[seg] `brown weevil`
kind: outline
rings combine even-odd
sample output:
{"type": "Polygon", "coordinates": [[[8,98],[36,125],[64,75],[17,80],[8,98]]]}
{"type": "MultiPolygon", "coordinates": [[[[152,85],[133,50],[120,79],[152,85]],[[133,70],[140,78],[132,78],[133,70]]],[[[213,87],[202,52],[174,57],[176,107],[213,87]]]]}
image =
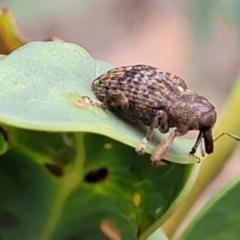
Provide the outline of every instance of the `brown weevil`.
{"type": "MultiPolygon", "coordinates": [[[[92,86],[92,90],[96,96],[101,100],[99,101],[93,100],[87,97],[83,97],[86,102],[104,109],[110,108],[114,108],[126,117],[131,120],[139,122],[147,126],[148,128],[146,135],[142,140],[139,146],[136,150],[139,154],[144,154],[147,143],[152,137],[155,127],[162,133],[170,132],[169,136],[157,146],[151,157],[151,161],[154,166],[160,166],[163,155],[167,152],[176,136],[181,136],[192,130],[198,130],[199,132],[197,139],[189,154],[194,156],[199,145],[204,139],[205,151],[208,155],[213,152],[213,146],[212,129],[216,121],[217,115],[214,106],[202,95],[189,90],[184,80],[172,74],[151,66],[143,65],[136,65],[132,66],[118,67],[105,73],[93,81],[92,86]]],[[[201,154],[204,155],[204,149],[201,154]]]]}

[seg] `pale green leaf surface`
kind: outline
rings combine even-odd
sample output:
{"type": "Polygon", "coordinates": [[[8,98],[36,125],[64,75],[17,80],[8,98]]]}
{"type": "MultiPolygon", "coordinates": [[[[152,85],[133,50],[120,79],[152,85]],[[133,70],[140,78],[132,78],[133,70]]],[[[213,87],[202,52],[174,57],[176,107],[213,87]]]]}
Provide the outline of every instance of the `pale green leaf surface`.
{"type": "Polygon", "coordinates": [[[240,175],[237,178],[214,196],[199,213],[196,217],[191,223],[183,234],[180,240],[203,240],[201,239],[210,240],[216,240],[214,239],[223,240],[229,239],[234,240],[238,240],[240,235],[240,175]]]}
{"type": "MultiPolygon", "coordinates": [[[[101,74],[112,68],[110,64],[100,61],[96,61],[83,49],[75,44],[55,42],[32,42],[18,49],[2,60],[0,62],[0,122],[17,127],[36,130],[53,131],[78,131],[93,132],[105,135],[136,148],[143,137],[146,131],[134,123],[130,123],[109,111],[104,111],[98,108],[90,106],[84,107],[77,107],[75,101],[81,100],[82,95],[96,98],[91,90],[91,84],[94,79],[101,74]]],[[[175,139],[173,146],[164,158],[172,162],[189,163],[196,163],[195,159],[191,157],[188,153],[193,145],[193,142],[189,140],[175,139]]],[[[155,134],[154,140],[149,144],[148,153],[152,152],[154,147],[163,137],[159,134],[155,134]]]]}
{"type": "Polygon", "coordinates": [[[154,232],[151,236],[146,239],[148,240],[168,240],[168,239],[164,232],[160,229],[158,229],[158,230],[154,232]]]}

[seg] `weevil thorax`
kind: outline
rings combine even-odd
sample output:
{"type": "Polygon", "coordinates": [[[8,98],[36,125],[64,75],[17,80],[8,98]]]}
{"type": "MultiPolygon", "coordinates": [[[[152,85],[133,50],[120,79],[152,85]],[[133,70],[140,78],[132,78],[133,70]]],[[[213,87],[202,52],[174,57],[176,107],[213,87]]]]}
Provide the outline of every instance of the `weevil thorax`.
{"type": "Polygon", "coordinates": [[[169,122],[169,127],[177,127],[180,132],[185,133],[190,130],[199,130],[203,132],[211,131],[211,130],[215,124],[217,117],[216,111],[214,106],[203,96],[189,90],[182,93],[179,99],[170,107],[168,112],[169,122]]]}

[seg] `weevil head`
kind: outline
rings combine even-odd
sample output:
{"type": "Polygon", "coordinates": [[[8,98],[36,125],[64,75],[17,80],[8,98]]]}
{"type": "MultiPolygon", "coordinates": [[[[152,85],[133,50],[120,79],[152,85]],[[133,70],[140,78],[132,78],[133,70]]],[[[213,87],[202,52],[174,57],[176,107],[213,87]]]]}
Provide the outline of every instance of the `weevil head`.
{"type": "Polygon", "coordinates": [[[182,93],[178,100],[170,107],[168,112],[169,122],[169,127],[177,127],[178,131],[182,134],[186,133],[190,130],[200,130],[199,138],[204,138],[205,149],[206,153],[212,153],[213,151],[212,129],[215,124],[217,116],[215,108],[206,98],[199,94],[189,91],[187,91],[182,93]]]}
{"type": "Polygon", "coordinates": [[[208,112],[202,114],[201,119],[199,119],[199,130],[204,140],[205,150],[205,152],[209,154],[213,152],[213,142],[212,133],[212,129],[215,124],[217,116],[215,109],[213,109],[208,112]]]}

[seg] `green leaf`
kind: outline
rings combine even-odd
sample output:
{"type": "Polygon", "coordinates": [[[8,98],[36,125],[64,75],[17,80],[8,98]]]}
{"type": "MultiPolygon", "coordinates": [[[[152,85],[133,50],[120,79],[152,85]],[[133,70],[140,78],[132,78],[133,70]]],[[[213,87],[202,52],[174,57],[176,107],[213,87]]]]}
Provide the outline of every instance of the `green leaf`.
{"type": "Polygon", "coordinates": [[[134,239],[139,238],[144,239],[161,225],[177,207],[189,191],[195,179],[199,165],[192,165],[173,164],[158,168],[154,168],[148,164],[148,156],[137,156],[132,148],[106,137],[94,134],[74,133],[56,133],[38,132],[26,130],[15,130],[14,134],[10,134],[13,139],[11,149],[0,158],[0,235],[2,239],[19,239],[19,235],[24,239],[71,239],[104,239],[104,229],[109,228],[124,239],[134,239]]]}
{"type": "MultiPolygon", "coordinates": [[[[174,163],[158,168],[153,168],[149,163],[149,154],[140,156],[133,151],[145,134],[145,128],[122,118],[109,110],[105,111],[101,109],[84,104],[81,100],[82,95],[95,98],[91,90],[91,82],[98,76],[113,67],[109,64],[95,60],[82,48],[74,44],[53,42],[34,42],[25,45],[0,61],[0,123],[3,140],[8,146],[0,158],[0,239],[34,239],[102,239],[120,237],[124,239],[145,239],[158,228],[172,214],[189,192],[195,180],[201,164],[180,164],[174,163]]],[[[164,158],[170,161],[186,163],[196,161],[187,154],[193,143],[182,139],[176,139],[170,151],[164,158]]],[[[156,132],[155,137],[146,152],[150,153],[159,141],[163,139],[162,135],[156,132]]]]}
{"type": "Polygon", "coordinates": [[[240,196],[240,176],[239,176],[213,197],[211,201],[205,206],[191,223],[186,230],[180,239],[182,240],[195,239],[193,240],[211,239],[226,240],[224,239],[238,240],[240,235],[240,206],[239,202],[240,196]]]}
{"type": "MultiPolygon", "coordinates": [[[[99,133],[105,135],[136,148],[147,131],[135,123],[131,123],[109,111],[104,111],[98,108],[90,106],[85,106],[82,101],[83,107],[77,107],[77,102],[80,101],[82,96],[95,97],[91,89],[91,82],[98,76],[113,67],[111,65],[100,61],[95,61],[85,50],[74,44],[69,43],[49,42],[32,42],[20,48],[5,58],[0,61],[0,122],[13,126],[18,127],[35,130],[56,131],[79,131],[99,133]]],[[[193,141],[180,139],[176,139],[172,147],[165,157],[168,161],[183,163],[196,163],[195,159],[188,154],[193,145],[193,141]]],[[[156,145],[164,138],[157,132],[154,138],[149,144],[148,153],[151,153],[156,145]]]]}

